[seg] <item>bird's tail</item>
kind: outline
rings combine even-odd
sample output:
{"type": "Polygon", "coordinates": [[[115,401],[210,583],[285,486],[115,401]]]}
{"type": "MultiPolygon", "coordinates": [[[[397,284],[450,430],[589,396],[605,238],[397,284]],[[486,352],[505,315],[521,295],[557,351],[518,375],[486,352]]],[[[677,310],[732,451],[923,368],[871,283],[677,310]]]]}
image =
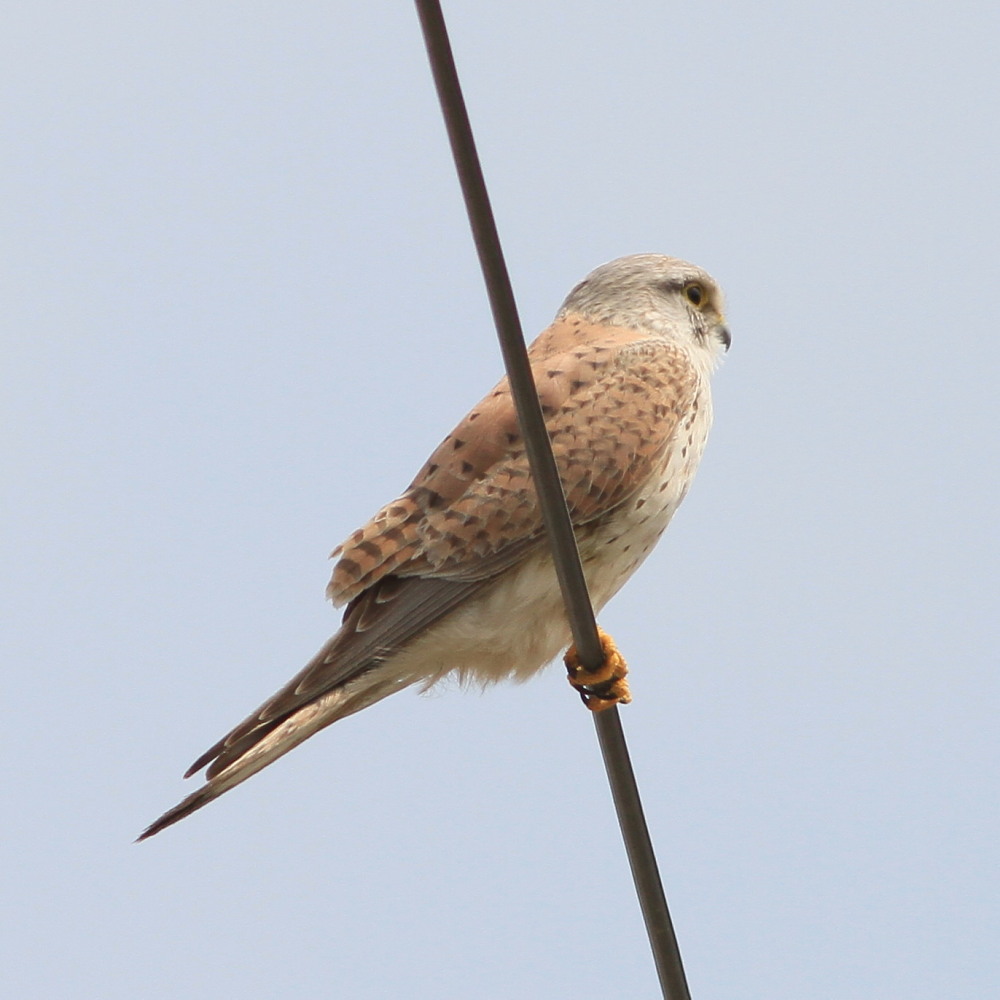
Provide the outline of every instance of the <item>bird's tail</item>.
{"type": "Polygon", "coordinates": [[[201,787],[162,815],[141,833],[136,842],[145,840],[194,812],[253,775],[323,728],[380,700],[408,685],[409,681],[402,681],[398,678],[380,679],[368,674],[356,678],[292,712],[260,731],[260,737],[237,758],[215,774],[201,787]]]}

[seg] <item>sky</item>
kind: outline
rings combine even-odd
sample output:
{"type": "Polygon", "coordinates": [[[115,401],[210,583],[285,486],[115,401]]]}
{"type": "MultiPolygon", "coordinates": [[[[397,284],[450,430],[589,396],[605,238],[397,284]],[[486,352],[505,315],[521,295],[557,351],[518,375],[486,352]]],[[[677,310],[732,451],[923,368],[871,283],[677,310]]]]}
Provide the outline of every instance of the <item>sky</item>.
{"type": "MultiPolygon", "coordinates": [[[[556,666],[526,685],[400,694],[326,731],[204,810],[140,846],[132,838],[187,791],[186,765],[296,672],[335,629],[340,616],[324,601],[329,551],[407,484],[434,446],[497,379],[502,365],[412,5],[405,3],[38,3],[0,14],[2,293],[0,419],[5,680],[2,870],[6,986],[12,996],[129,998],[587,998],[656,996],[656,982],[590,719],[556,666]]],[[[652,250],[698,262],[725,287],[733,347],[714,381],[716,423],[695,485],[657,550],[600,618],[630,660],[634,703],[621,711],[693,996],[700,1000],[995,997],[1000,979],[997,586],[998,342],[993,300],[998,254],[998,7],[964,2],[602,4],[525,0],[490,5],[465,1],[444,6],[525,329],[542,330],[572,285],[601,261],[652,250]]]]}

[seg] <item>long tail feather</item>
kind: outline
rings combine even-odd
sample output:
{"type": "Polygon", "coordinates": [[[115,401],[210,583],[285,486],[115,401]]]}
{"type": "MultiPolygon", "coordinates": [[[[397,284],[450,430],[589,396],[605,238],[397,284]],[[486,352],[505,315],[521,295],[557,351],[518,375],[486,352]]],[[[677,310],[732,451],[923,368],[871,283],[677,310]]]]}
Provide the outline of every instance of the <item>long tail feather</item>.
{"type": "Polygon", "coordinates": [[[324,695],[262,731],[259,740],[234,761],[207,781],[204,785],[154,821],[137,837],[137,842],[144,840],[193,813],[281,757],[319,730],[382,699],[409,684],[396,678],[383,679],[367,675],[324,695]]]}

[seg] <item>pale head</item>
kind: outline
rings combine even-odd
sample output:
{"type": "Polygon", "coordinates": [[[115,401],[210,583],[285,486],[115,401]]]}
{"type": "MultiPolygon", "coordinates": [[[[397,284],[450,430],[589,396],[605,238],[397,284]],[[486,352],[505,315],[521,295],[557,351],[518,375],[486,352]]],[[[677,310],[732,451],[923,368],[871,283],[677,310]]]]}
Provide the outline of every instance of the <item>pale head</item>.
{"type": "Polygon", "coordinates": [[[723,295],[718,285],[706,271],[681,259],[655,254],[639,254],[616,259],[599,266],[570,292],[557,315],[557,319],[576,313],[593,323],[647,330],[674,338],[688,339],[689,346],[709,352],[714,359],[730,346],[730,334],[725,324],[723,295]]]}

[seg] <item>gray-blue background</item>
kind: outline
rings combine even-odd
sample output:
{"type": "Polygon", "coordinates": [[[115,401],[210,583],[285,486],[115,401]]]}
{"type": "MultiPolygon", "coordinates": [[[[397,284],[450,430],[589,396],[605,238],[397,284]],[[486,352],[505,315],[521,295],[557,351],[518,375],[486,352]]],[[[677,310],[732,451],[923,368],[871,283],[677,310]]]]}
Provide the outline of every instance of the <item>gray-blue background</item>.
{"type": "MultiPolygon", "coordinates": [[[[178,778],[188,762],[299,668],[336,626],[323,597],[327,551],[403,487],[438,440],[499,375],[500,362],[412,6],[407,3],[60,3],[9,4],[2,18],[3,434],[3,935],[9,996],[124,998],[591,998],[655,996],[654,978],[589,718],[555,668],[525,687],[399,696],[328,731],[194,818],[137,848],[130,838],[186,790],[178,778]]],[[[717,425],[694,490],[660,548],[602,618],[631,660],[636,701],[623,714],[694,995],[700,1000],[994,997],[998,988],[997,631],[997,7],[983,2],[606,4],[526,1],[446,7],[526,329],[541,330],[573,283],[603,259],[640,250],[682,255],[712,270],[728,291],[734,349],[716,380],[717,425]]]]}

